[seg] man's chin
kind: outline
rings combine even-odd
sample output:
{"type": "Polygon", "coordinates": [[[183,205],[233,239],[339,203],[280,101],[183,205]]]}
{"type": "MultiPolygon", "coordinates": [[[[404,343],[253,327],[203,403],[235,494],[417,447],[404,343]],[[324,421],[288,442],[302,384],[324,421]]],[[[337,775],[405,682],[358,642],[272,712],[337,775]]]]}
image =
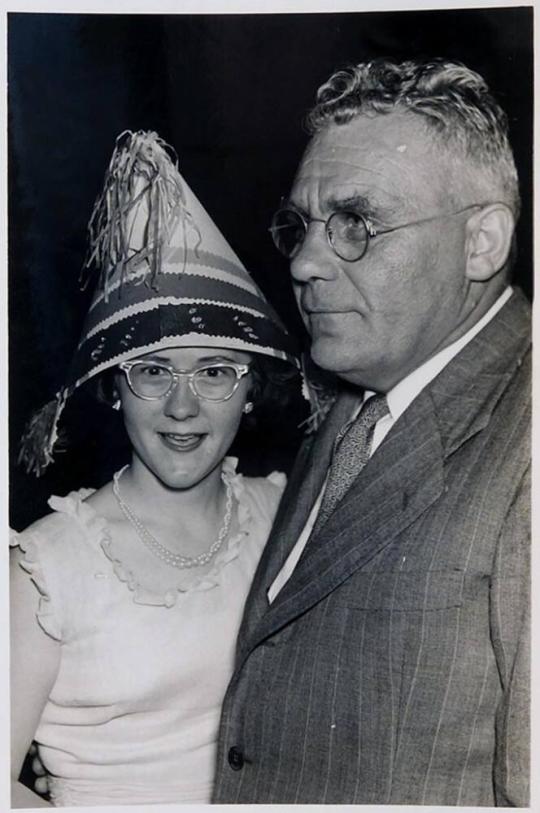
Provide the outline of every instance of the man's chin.
{"type": "Polygon", "coordinates": [[[349,372],[354,373],[354,363],[350,360],[342,345],[338,342],[330,341],[327,339],[317,339],[312,341],[310,353],[313,362],[322,369],[330,373],[344,377],[349,372]]]}
{"type": "Polygon", "coordinates": [[[379,380],[381,376],[383,365],[377,363],[376,368],[368,363],[367,358],[364,363],[357,356],[352,358],[345,348],[336,343],[325,340],[313,340],[311,347],[310,354],[314,363],[323,370],[357,387],[377,391],[386,391],[383,386],[385,382],[379,380]]]}

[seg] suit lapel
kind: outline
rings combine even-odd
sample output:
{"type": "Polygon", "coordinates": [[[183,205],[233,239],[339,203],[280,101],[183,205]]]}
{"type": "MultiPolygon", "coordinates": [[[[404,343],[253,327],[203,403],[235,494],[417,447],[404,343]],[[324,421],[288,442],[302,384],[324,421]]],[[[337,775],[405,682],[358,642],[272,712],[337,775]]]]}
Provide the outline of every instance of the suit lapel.
{"type": "Polygon", "coordinates": [[[240,646],[244,655],[260,641],[318,602],[356,570],[364,565],[387,545],[437,499],[442,490],[442,448],[432,401],[428,395],[420,395],[415,403],[415,409],[405,412],[361,473],[345,497],[319,532],[310,539],[291,577],[270,607],[264,595],[265,613],[258,616],[258,623],[252,625],[240,646]]]}

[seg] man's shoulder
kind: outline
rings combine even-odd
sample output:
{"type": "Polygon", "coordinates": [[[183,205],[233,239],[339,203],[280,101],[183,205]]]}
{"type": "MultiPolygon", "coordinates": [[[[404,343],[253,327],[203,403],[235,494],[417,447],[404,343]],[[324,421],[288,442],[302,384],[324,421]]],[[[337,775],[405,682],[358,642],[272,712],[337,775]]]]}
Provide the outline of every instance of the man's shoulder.
{"type": "Polygon", "coordinates": [[[482,332],[488,335],[502,333],[505,335],[509,334],[518,338],[530,338],[532,327],[532,308],[530,302],[521,289],[517,287],[513,289],[512,295],[500,310],[486,326],[482,332]]]}
{"type": "Polygon", "coordinates": [[[494,389],[500,391],[508,386],[510,381],[517,376],[526,388],[528,379],[527,370],[530,363],[531,337],[531,305],[521,291],[516,290],[508,301],[486,326],[472,338],[441,372],[433,382],[432,390],[436,393],[447,391],[454,394],[467,393],[480,397],[483,390],[489,392],[494,389]]]}

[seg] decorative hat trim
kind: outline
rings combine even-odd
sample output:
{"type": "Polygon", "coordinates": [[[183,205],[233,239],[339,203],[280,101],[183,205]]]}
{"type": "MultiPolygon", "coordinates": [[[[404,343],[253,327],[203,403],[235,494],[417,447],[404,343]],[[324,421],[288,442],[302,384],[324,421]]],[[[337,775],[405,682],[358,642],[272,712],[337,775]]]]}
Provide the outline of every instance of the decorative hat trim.
{"type": "Polygon", "coordinates": [[[162,298],[155,298],[149,301],[144,301],[117,311],[114,315],[104,320],[86,333],[78,348],[83,346],[85,342],[101,331],[121,321],[138,314],[155,310],[161,306],[172,305],[210,305],[220,308],[231,310],[237,310],[244,313],[247,313],[258,319],[266,319],[265,315],[253,309],[232,303],[222,302],[218,302],[207,299],[181,298],[171,297],[164,297],[162,298]]]}
{"type": "Polygon", "coordinates": [[[40,476],[48,465],[53,461],[53,451],[59,440],[58,426],[59,420],[67,399],[71,392],[67,387],[58,392],[54,399],[49,402],[32,416],[22,436],[18,462],[24,464],[28,472],[33,472],[36,476],[40,476]]]}
{"type": "Polygon", "coordinates": [[[150,295],[145,285],[133,285],[125,286],[120,297],[110,297],[108,301],[88,314],[83,334],[87,334],[119,311],[152,300],[161,301],[170,297],[180,300],[192,300],[228,304],[240,308],[250,308],[279,326],[283,333],[287,333],[273,309],[257,294],[228,281],[213,279],[198,274],[177,276],[168,273],[160,279],[159,291],[153,291],[150,295]]]}
{"type": "MultiPolygon", "coordinates": [[[[258,295],[258,291],[256,287],[252,285],[246,280],[239,278],[231,279],[230,273],[222,271],[211,266],[200,266],[202,267],[194,269],[188,267],[184,273],[185,276],[198,277],[227,283],[254,295],[258,295]]],[[[163,275],[178,275],[178,271],[176,267],[172,266],[164,266],[162,270],[163,275]]]]}
{"type": "Polygon", "coordinates": [[[207,347],[225,350],[237,350],[251,354],[262,353],[289,363],[293,363],[291,357],[285,352],[277,350],[271,346],[264,346],[259,344],[254,348],[253,344],[238,338],[233,339],[226,335],[209,335],[193,332],[182,336],[174,335],[164,337],[159,341],[143,345],[138,345],[135,353],[129,350],[119,354],[94,367],[89,373],[79,378],[65,390],[67,398],[78,387],[102,372],[118,365],[124,361],[131,360],[148,354],[154,351],[175,348],[207,347]]]}

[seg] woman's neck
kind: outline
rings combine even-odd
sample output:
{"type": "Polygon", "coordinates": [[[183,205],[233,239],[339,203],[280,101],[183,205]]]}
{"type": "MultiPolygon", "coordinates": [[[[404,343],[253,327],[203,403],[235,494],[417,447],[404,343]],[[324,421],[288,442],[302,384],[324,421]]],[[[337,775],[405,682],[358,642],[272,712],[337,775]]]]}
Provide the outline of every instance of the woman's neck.
{"type": "Polygon", "coordinates": [[[188,488],[173,488],[166,485],[158,478],[134,455],[130,465],[122,474],[119,481],[119,487],[122,497],[132,508],[141,519],[150,518],[155,522],[167,525],[186,525],[199,524],[203,517],[210,521],[222,513],[225,491],[221,475],[221,466],[217,467],[202,480],[188,488]]]}

